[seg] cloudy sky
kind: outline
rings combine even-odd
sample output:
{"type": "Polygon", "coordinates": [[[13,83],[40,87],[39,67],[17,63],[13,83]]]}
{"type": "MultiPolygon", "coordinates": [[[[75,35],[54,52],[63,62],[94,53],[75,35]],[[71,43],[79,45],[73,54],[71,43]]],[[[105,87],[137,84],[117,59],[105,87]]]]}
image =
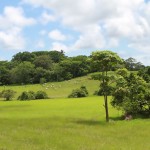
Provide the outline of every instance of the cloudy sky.
{"type": "Polygon", "coordinates": [[[15,53],[22,51],[55,50],[64,50],[66,55],[70,56],[83,55],[90,55],[93,50],[111,50],[118,53],[123,58],[133,57],[140,61],[146,65],[150,65],[150,0],[74,0],[11,0],[1,0],[0,7],[0,60],[10,60],[15,53]]]}

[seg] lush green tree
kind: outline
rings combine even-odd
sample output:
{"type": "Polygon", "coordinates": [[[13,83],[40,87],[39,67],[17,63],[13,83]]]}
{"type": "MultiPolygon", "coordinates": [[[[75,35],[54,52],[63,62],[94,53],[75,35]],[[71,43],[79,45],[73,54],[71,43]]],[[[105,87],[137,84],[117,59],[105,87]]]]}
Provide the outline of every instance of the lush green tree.
{"type": "Polygon", "coordinates": [[[72,91],[70,95],[67,97],[72,98],[86,97],[88,96],[88,92],[85,86],[81,86],[80,89],[76,89],[72,91]]]}
{"type": "Polygon", "coordinates": [[[53,61],[54,63],[58,63],[65,59],[66,59],[66,57],[63,50],[59,51],[49,51],[49,55],[53,61]]]}
{"type": "Polygon", "coordinates": [[[140,114],[144,112],[148,112],[150,114],[149,108],[149,104],[150,98],[149,100],[150,94],[150,92],[148,87],[146,83],[142,78],[135,74],[131,73],[131,74],[125,77],[119,77],[117,81],[116,82],[116,87],[112,95],[113,97],[111,104],[119,109],[123,110],[125,114],[136,114],[140,113],[140,114]]]}
{"type": "Polygon", "coordinates": [[[123,62],[123,61],[116,53],[109,51],[96,51],[92,53],[92,60],[95,66],[95,67],[100,68],[101,72],[102,70],[101,78],[100,89],[101,87],[104,98],[106,117],[106,121],[109,122],[109,117],[108,104],[108,100],[107,95],[108,97],[110,87],[109,83],[111,79],[110,76],[109,78],[107,72],[113,67],[114,67],[123,62]]]}
{"type": "Polygon", "coordinates": [[[12,99],[14,96],[16,92],[10,89],[6,90],[3,90],[0,94],[0,96],[6,99],[7,101],[12,100],[12,99]]]}
{"type": "Polygon", "coordinates": [[[27,91],[29,92],[25,91],[23,92],[22,92],[20,96],[19,95],[18,100],[34,100],[35,98],[35,93],[32,91],[27,91]]]}
{"type": "Polygon", "coordinates": [[[46,92],[44,91],[37,91],[35,95],[35,98],[38,99],[48,99],[48,96],[46,92]]]}
{"type": "Polygon", "coordinates": [[[20,52],[13,56],[12,61],[13,62],[17,62],[18,63],[19,62],[20,63],[24,61],[26,61],[33,62],[35,58],[35,55],[32,53],[26,51],[24,52],[20,52]]]}
{"type": "Polygon", "coordinates": [[[22,83],[25,84],[29,83],[33,83],[34,73],[34,69],[35,71],[34,65],[30,62],[23,62],[21,63],[17,66],[11,70],[11,78],[14,84],[15,83],[22,84],[22,83]]]}
{"type": "Polygon", "coordinates": [[[148,66],[138,71],[138,75],[142,77],[147,83],[150,83],[150,66],[148,66]]]}
{"type": "Polygon", "coordinates": [[[52,62],[51,58],[47,55],[43,55],[36,57],[36,59],[34,61],[35,67],[40,67],[44,69],[51,69],[52,67],[52,62]]]}

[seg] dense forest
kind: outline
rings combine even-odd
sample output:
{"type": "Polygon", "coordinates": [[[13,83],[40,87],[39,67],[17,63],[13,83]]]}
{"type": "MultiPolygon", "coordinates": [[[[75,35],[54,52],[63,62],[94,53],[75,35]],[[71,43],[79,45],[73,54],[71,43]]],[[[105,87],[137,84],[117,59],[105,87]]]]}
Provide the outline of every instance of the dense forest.
{"type": "MultiPolygon", "coordinates": [[[[86,75],[90,73],[101,71],[101,69],[100,68],[95,66],[91,59],[91,56],[79,55],[80,56],[70,57],[66,56],[64,52],[62,51],[40,51],[30,52],[24,51],[26,52],[20,52],[14,55],[10,61],[0,61],[0,84],[2,85],[19,84],[29,84],[42,83],[47,82],[68,80],[73,78],[82,76],[86,75]]],[[[150,67],[145,67],[141,62],[137,62],[134,58],[127,58],[129,59],[123,60],[123,63],[119,64],[118,67],[122,66],[122,68],[126,68],[131,71],[139,71],[139,75],[142,76],[148,83],[150,80],[150,67]]],[[[115,70],[113,67],[109,69],[111,70],[115,70]]]]}

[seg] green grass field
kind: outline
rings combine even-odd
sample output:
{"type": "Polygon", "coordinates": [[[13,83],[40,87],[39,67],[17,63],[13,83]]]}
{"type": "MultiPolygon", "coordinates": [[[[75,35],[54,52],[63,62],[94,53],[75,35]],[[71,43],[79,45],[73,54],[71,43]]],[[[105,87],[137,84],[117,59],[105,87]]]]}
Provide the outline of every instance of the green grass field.
{"type": "Polygon", "coordinates": [[[31,90],[37,92],[35,91],[41,90],[46,92],[50,98],[65,98],[70,94],[73,89],[80,88],[80,86],[85,85],[87,87],[90,96],[93,95],[94,91],[99,89],[99,81],[95,80],[88,79],[90,78],[90,74],[89,76],[81,77],[66,81],[60,82],[55,82],[47,83],[44,85],[37,84],[31,85],[12,86],[0,86],[0,91],[4,90],[5,89],[12,89],[17,92],[14,99],[18,99],[17,98],[21,93],[21,92],[25,91],[29,91],[31,90]]]}
{"type": "Polygon", "coordinates": [[[110,118],[113,120],[109,123],[105,123],[105,116],[102,97],[87,97],[89,98],[71,99],[56,99],[44,100],[22,101],[12,101],[8,102],[2,101],[0,103],[0,150],[150,150],[150,119],[135,119],[131,121],[120,120],[116,119],[121,116],[121,112],[119,112],[110,106],[110,118]]]}

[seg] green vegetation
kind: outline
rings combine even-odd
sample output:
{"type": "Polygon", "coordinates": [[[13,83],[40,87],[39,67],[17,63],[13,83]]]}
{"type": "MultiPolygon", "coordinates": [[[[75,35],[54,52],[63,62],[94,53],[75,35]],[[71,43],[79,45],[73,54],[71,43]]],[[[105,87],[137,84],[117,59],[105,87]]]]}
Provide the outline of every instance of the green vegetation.
{"type": "Polygon", "coordinates": [[[89,98],[71,99],[59,99],[55,100],[35,101],[20,101],[0,102],[0,144],[0,149],[5,149],[14,150],[18,149],[25,150],[39,150],[43,149],[48,150],[79,150],[83,149],[90,150],[108,150],[119,149],[123,150],[132,149],[140,150],[144,148],[146,150],[150,149],[150,144],[149,142],[150,136],[149,132],[150,128],[150,123],[149,119],[136,119],[129,121],[117,120],[123,114],[110,106],[109,107],[111,121],[108,125],[105,121],[105,116],[103,104],[103,99],[100,97],[87,97],[89,98]]]}
{"type": "Polygon", "coordinates": [[[106,116],[106,121],[109,122],[109,118],[108,101],[108,95],[110,95],[110,92],[112,88],[110,85],[110,83],[112,79],[112,77],[109,77],[107,73],[109,71],[113,68],[113,69],[117,68],[117,66],[122,64],[123,62],[123,61],[116,53],[109,51],[97,51],[92,53],[92,59],[93,63],[95,66],[96,67],[100,70],[101,70],[100,83],[100,91],[101,91],[100,93],[104,96],[104,100],[105,104],[104,103],[106,116]]]}
{"type": "Polygon", "coordinates": [[[150,123],[148,118],[150,114],[150,91],[149,76],[150,68],[144,66],[132,58],[123,61],[117,54],[110,51],[99,51],[93,52],[91,56],[83,56],[69,57],[65,56],[63,51],[41,51],[39,52],[24,52],[16,54],[10,62],[4,61],[0,61],[0,94],[1,98],[0,105],[0,150],[14,150],[19,149],[24,150],[28,149],[35,150],[41,149],[50,150],[86,150],[112,150],[121,149],[119,150],[134,149],[138,150],[145,149],[150,149],[149,141],[150,137],[149,133],[150,127],[150,123]],[[103,95],[103,97],[93,95],[97,89],[96,95],[103,95]],[[35,101],[35,99],[46,99],[43,101],[35,101]],[[13,100],[9,102],[3,100],[13,100]],[[143,118],[147,116],[147,120],[143,118]],[[85,98],[80,97],[90,96],[85,98]],[[17,101],[17,99],[21,100],[23,101],[17,101]],[[132,119],[132,121],[126,121],[132,119]]]}
{"type": "Polygon", "coordinates": [[[68,98],[73,98],[86,97],[88,96],[88,92],[85,86],[81,86],[80,89],[74,89],[70,95],[69,94],[68,98]]]}
{"type": "Polygon", "coordinates": [[[7,101],[12,100],[12,99],[15,95],[16,92],[10,89],[6,90],[4,90],[0,93],[0,97],[2,97],[7,101]]]}
{"type": "Polygon", "coordinates": [[[27,91],[31,91],[35,92],[40,91],[45,91],[47,93],[48,97],[53,98],[66,98],[71,93],[73,89],[76,89],[84,85],[86,86],[89,93],[89,96],[92,96],[95,90],[97,90],[99,86],[99,81],[91,79],[91,75],[87,75],[89,76],[80,77],[70,80],[59,82],[50,82],[42,84],[37,84],[23,85],[25,84],[14,86],[9,85],[5,86],[0,86],[0,91],[8,89],[12,89],[17,92],[15,95],[14,99],[16,99],[20,96],[22,92],[27,91]]]}
{"type": "MultiPolygon", "coordinates": [[[[101,63],[99,67],[95,67],[95,62],[94,64],[91,60],[91,56],[79,55],[80,56],[70,57],[66,56],[63,51],[59,52],[60,51],[39,51],[35,52],[20,52],[13,56],[12,60],[10,61],[0,61],[0,85],[25,84],[33,84],[49,82],[53,82],[60,81],[69,80],[73,78],[84,76],[90,73],[96,72],[99,71],[103,71],[103,68],[101,63]]],[[[130,58],[126,60],[125,59],[123,64],[118,64],[117,67],[121,67],[123,66],[127,68],[128,70],[132,71],[136,71],[141,69],[145,67],[140,62],[136,62],[136,60],[132,58],[130,58]]],[[[112,65],[113,66],[109,66],[109,71],[114,71],[116,68],[112,65]]]]}

